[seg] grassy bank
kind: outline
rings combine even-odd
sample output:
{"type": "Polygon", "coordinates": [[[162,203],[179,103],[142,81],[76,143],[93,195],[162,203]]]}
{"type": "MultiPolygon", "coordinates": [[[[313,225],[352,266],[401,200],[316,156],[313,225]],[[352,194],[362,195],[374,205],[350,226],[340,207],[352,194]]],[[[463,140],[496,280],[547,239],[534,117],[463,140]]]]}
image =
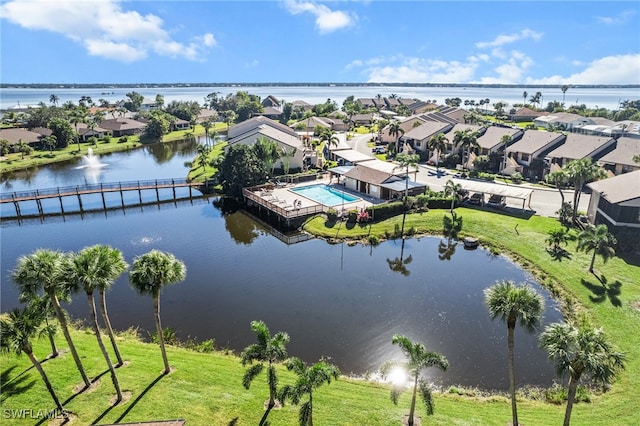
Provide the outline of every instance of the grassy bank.
{"type": "MultiPolygon", "coordinates": [[[[74,424],[133,422],[155,419],[186,418],[188,425],[257,425],[264,412],[261,407],[268,394],[264,376],[255,381],[249,391],[240,385],[244,370],[237,357],[219,352],[203,354],[176,347],[168,347],[169,361],[177,369],[169,376],[161,377],[162,363],[158,346],[140,342],[131,332],[120,335],[120,346],[127,365],[117,370],[122,388],[130,393],[130,399],[112,408],[108,402],[114,391],[94,338],[88,331],[74,330],[73,335],[90,377],[100,376],[100,383],[95,390],[73,396],[73,388],[81,382],[70,354],[46,361],[43,365],[66,408],[78,416],[74,424]]],[[[535,273],[540,281],[562,297],[578,303],[596,324],[601,325],[617,346],[628,355],[627,368],[608,393],[593,396],[591,404],[579,403],[574,408],[571,423],[575,425],[631,425],[640,423],[640,396],[636,390],[640,384],[640,338],[636,330],[640,325],[640,268],[636,259],[613,258],[604,266],[599,258],[596,265],[598,276],[606,278],[609,286],[605,287],[587,270],[591,256],[575,252],[575,242],[566,247],[571,256],[555,262],[546,251],[546,232],[559,226],[556,220],[535,216],[523,218],[459,207],[456,212],[464,219],[463,235],[473,235],[494,252],[509,254],[535,273]]],[[[317,425],[399,425],[402,415],[408,412],[410,393],[404,393],[397,408],[390,401],[387,386],[364,381],[342,378],[314,393],[314,418],[317,425]]],[[[503,426],[510,422],[510,403],[504,396],[484,396],[470,392],[465,395],[449,392],[436,395],[436,414],[426,420],[423,406],[418,410],[425,424],[444,425],[490,425],[503,426]]],[[[52,409],[53,405],[43,384],[26,357],[2,355],[0,361],[2,376],[2,402],[3,424],[35,424],[34,420],[6,419],[6,410],[33,409],[52,409]]],[[[328,238],[366,240],[370,234],[382,237],[402,221],[401,217],[362,227],[336,223],[328,228],[324,218],[316,217],[305,224],[306,230],[328,238]]],[[[561,424],[565,405],[554,405],[536,400],[524,399],[519,402],[519,419],[525,426],[561,424]]],[[[446,211],[432,210],[425,213],[408,215],[405,229],[415,228],[416,233],[439,234],[442,228],[442,218],[446,211]]],[[[269,420],[272,426],[297,424],[297,407],[288,406],[270,413],[269,420]]],[[[45,339],[37,343],[34,352],[42,359],[48,352],[48,345],[45,339]]],[[[292,383],[295,377],[281,368],[280,384],[292,383]]],[[[66,345],[60,336],[57,341],[62,349],[66,345]]]]}
{"type": "MultiPolygon", "coordinates": [[[[160,375],[162,363],[158,347],[152,344],[143,343],[131,334],[122,334],[119,338],[120,347],[127,364],[117,370],[120,383],[129,399],[113,408],[109,402],[114,390],[93,336],[89,331],[75,330],[72,334],[90,376],[99,376],[100,383],[92,390],[74,395],[73,388],[81,382],[71,356],[67,353],[55,359],[46,360],[43,365],[66,408],[76,416],[73,424],[94,424],[127,423],[149,420],[185,418],[188,425],[257,425],[264,413],[263,404],[269,395],[264,377],[256,379],[248,391],[241,386],[244,370],[237,357],[218,352],[203,354],[176,347],[168,347],[169,361],[176,370],[167,376],[160,375]]],[[[341,377],[340,379],[322,387],[314,393],[314,419],[318,425],[398,425],[403,414],[408,412],[410,393],[404,393],[397,407],[389,400],[389,388],[381,384],[341,377]]],[[[3,425],[35,424],[37,419],[8,419],[6,414],[19,409],[52,410],[53,405],[44,385],[26,357],[2,356],[2,401],[3,425]]],[[[501,396],[482,397],[464,396],[446,393],[436,397],[436,414],[428,420],[428,424],[445,425],[503,425],[507,423],[510,413],[508,400],[501,396]]],[[[523,401],[520,406],[520,418],[527,425],[559,423],[562,417],[562,407],[531,401],[523,401]]],[[[273,410],[269,415],[270,425],[296,425],[298,407],[286,405],[283,409],[273,410]]],[[[280,368],[280,384],[293,383],[295,376],[280,368]]],[[[42,355],[49,349],[45,339],[36,344],[35,353],[42,355]]],[[[424,418],[425,414],[422,406],[418,413],[424,418]]]]}
{"type": "MultiPolygon", "coordinates": [[[[640,326],[640,261],[637,257],[629,258],[615,257],[605,264],[598,257],[595,264],[596,274],[591,274],[588,269],[592,254],[577,253],[575,249],[576,242],[570,242],[566,248],[570,256],[555,261],[546,250],[548,231],[560,227],[556,219],[536,216],[519,217],[467,208],[457,208],[456,213],[463,218],[463,229],[460,236],[475,236],[493,252],[506,254],[518,261],[520,265],[532,271],[540,282],[560,298],[567,308],[585,312],[594,324],[602,327],[617,347],[628,355],[626,369],[610,391],[601,397],[595,404],[578,406],[574,411],[574,424],[609,424],[612,418],[616,419],[612,424],[638,424],[640,420],[636,407],[640,407],[640,396],[636,390],[640,384],[640,336],[636,331],[640,326]],[[581,415],[588,416],[589,421],[582,422],[577,418],[581,415]]],[[[369,235],[384,237],[386,231],[400,225],[403,217],[399,216],[376,224],[363,226],[338,223],[328,227],[325,219],[321,217],[313,218],[305,224],[306,231],[331,239],[346,239],[367,241],[369,235]]],[[[443,210],[432,210],[425,213],[409,214],[406,219],[405,230],[412,229],[418,234],[442,234],[442,217],[448,212],[443,210]]]]}
{"type": "MultiPolygon", "coordinates": [[[[11,153],[5,156],[5,158],[0,164],[0,173],[6,173],[66,161],[77,159],[87,154],[90,147],[96,155],[129,150],[138,148],[144,145],[140,140],[140,136],[128,136],[126,142],[121,142],[120,138],[112,137],[109,142],[99,141],[95,145],[91,143],[81,142],[79,151],[77,143],[73,142],[63,149],[57,149],[52,152],[45,150],[38,150],[22,157],[21,153],[11,153]]],[[[193,136],[201,136],[205,134],[204,126],[197,125],[190,129],[175,131],[168,134],[163,137],[162,142],[171,142],[181,140],[193,136]]],[[[211,136],[215,130],[219,132],[226,129],[226,124],[222,123],[218,123],[215,128],[208,130],[211,136]]]]}

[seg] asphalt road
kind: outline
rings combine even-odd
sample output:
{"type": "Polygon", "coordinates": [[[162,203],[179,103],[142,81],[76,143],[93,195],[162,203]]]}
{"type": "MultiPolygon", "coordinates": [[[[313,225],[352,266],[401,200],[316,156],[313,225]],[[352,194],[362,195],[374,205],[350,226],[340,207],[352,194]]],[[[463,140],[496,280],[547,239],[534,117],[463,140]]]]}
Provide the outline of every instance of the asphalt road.
{"type": "MultiPolygon", "coordinates": [[[[536,215],[555,217],[561,205],[561,198],[560,194],[556,189],[542,188],[524,183],[518,186],[530,187],[533,190],[530,201],[525,207],[525,211],[529,211],[536,215]]],[[[417,182],[427,184],[433,191],[441,191],[448,180],[451,179],[458,182],[465,181],[457,178],[441,169],[439,174],[435,174],[436,168],[431,166],[420,165],[419,170],[416,175],[415,179],[417,182]]],[[[367,145],[373,134],[366,134],[364,135],[354,135],[347,143],[355,150],[373,156],[371,149],[367,145]]],[[[579,207],[579,211],[586,212],[588,207],[590,196],[589,194],[583,193],[580,198],[579,207]]],[[[507,198],[507,208],[522,210],[522,200],[507,198]]],[[[565,197],[565,201],[572,201],[573,195],[573,191],[564,191],[565,197]]],[[[492,183],[492,185],[504,185],[500,183],[492,183]]]]}

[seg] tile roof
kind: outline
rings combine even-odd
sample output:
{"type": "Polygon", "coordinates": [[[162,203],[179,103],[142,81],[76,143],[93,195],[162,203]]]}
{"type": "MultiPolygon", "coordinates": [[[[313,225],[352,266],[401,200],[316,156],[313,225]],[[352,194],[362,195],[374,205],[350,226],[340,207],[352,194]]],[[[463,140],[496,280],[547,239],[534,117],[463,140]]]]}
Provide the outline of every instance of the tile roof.
{"type": "Polygon", "coordinates": [[[458,123],[449,130],[445,135],[449,143],[453,143],[455,136],[455,132],[469,130],[478,132],[482,132],[482,127],[477,125],[470,124],[466,124],[458,123]]]}
{"type": "Polygon", "coordinates": [[[5,139],[11,144],[19,143],[18,142],[20,139],[24,142],[28,144],[33,143],[40,141],[41,135],[40,133],[32,131],[22,128],[5,128],[0,130],[0,139],[5,139]]]}
{"type": "Polygon", "coordinates": [[[602,197],[612,204],[616,204],[640,198],[640,169],[632,172],[626,173],[602,180],[590,183],[587,186],[593,190],[600,193],[601,198],[602,197]]]}
{"type": "Polygon", "coordinates": [[[289,127],[283,124],[263,116],[256,116],[235,125],[231,126],[228,132],[228,139],[229,141],[262,125],[266,125],[280,130],[283,132],[288,133],[292,136],[297,137],[297,133],[289,127]]]}
{"type": "Polygon", "coordinates": [[[428,121],[406,132],[406,133],[400,138],[404,140],[409,139],[420,140],[424,140],[436,134],[441,132],[445,133],[450,130],[453,126],[450,124],[437,121],[428,121]]]}
{"type": "Polygon", "coordinates": [[[527,130],[522,138],[509,147],[507,148],[507,152],[518,152],[526,154],[533,154],[540,150],[550,146],[565,139],[565,135],[561,133],[550,132],[534,130],[527,130]]]}
{"type": "Polygon", "coordinates": [[[563,158],[572,160],[591,157],[594,152],[607,145],[613,145],[615,142],[613,138],[608,137],[584,135],[575,133],[569,133],[564,143],[559,147],[550,152],[546,157],[555,158],[563,158]]]}
{"type": "Polygon", "coordinates": [[[486,149],[491,149],[497,146],[502,144],[501,139],[504,135],[510,135],[512,140],[516,139],[522,135],[523,131],[519,129],[501,127],[497,126],[491,126],[486,129],[484,134],[477,139],[477,141],[480,147],[486,149]]]}
{"type": "Polygon", "coordinates": [[[636,163],[632,159],[634,155],[640,155],[640,139],[625,137],[621,137],[617,140],[615,149],[598,160],[599,163],[608,164],[618,164],[638,167],[640,164],[636,163]]]}
{"type": "Polygon", "coordinates": [[[139,121],[127,118],[118,118],[116,119],[109,119],[102,121],[99,125],[101,128],[114,131],[130,130],[132,129],[137,130],[146,127],[146,125],[139,121]]]}

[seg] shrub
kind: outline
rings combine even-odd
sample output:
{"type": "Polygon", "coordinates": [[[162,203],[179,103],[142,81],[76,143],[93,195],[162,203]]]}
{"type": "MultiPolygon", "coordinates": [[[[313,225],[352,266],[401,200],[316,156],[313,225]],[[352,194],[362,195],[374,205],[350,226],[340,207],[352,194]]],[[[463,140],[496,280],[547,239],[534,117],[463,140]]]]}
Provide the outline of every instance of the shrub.
{"type": "Polygon", "coordinates": [[[329,221],[336,221],[337,217],[337,212],[335,209],[331,208],[327,210],[327,217],[329,221]]]}
{"type": "Polygon", "coordinates": [[[119,138],[118,143],[127,143],[128,141],[128,136],[123,136],[119,138]]]}
{"type": "Polygon", "coordinates": [[[511,179],[512,183],[519,184],[524,180],[524,179],[523,175],[519,172],[515,172],[511,177],[511,179]]]}

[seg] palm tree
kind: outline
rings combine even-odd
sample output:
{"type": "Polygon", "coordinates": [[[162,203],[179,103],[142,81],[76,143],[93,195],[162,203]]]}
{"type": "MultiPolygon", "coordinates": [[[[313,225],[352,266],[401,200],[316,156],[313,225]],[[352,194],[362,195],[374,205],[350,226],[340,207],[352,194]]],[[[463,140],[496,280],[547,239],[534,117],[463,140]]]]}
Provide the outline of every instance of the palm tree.
{"type": "Polygon", "coordinates": [[[552,251],[557,252],[561,250],[561,245],[565,244],[571,239],[571,235],[568,232],[566,228],[556,228],[558,229],[553,229],[548,232],[548,236],[545,241],[550,247],[552,251]]]}
{"type": "Polygon", "coordinates": [[[572,220],[575,222],[577,215],[579,201],[583,186],[590,181],[606,178],[606,173],[603,168],[588,157],[568,162],[564,169],[567,174],[569,181],[573,184],[574,188],[573,206],[574,210],[572,220]]]}
{"type": "Polygon", "coordinates": [[[126,268],[126,264],[119,261],[122,256],[118,250],[105,245],[94,245],[83,249],[76,255],[72,258],[73,266],[72,274],[73,278],[86,293],[91,315],[92,324],[99,347],[107,364],[116,393],[116,404],[122,400],[122,393],[115,369],[103,342],[98,322],[94,296],[94,290],[101,288],[108,287],[126,268]]]}
{"type": "Polygon", "coordinates": [[[279,146],[275,141],[266,137],[258,137],[255,144],[253,145],[253,149],[256,155],[260,160],[264,162],[266,169],[270,169],[273,176],[275,166],[275,161],[279,158],[281,154],[279,146]]]}
{"type": "MultiPolygon", "coordinates": [[[[56,315],[51,301],[47,294],[42,295],[25,293],[20,295],[19,300],[22,303],[26,303],[29,308],[41,313],[45,327],[51,350],[50,358],[58,357],[59,353],[55,339],[55,335],[57,332],[57,327],[53,324],[49,323],[49,319],[54,319],[56,315]]],[[[60,293],[57,298],[67,300],[69,295],[60,293]]]]}
{"type": "Polygon", "coordinates": [[[276,403],[277,387],[278,381],[276,369],[274,364],[286,360],[287,356],[286,345],[290,340],[289,335],[285,332],[278,332],[272,337],[268,328],[263,321],[251,321],[251,328],[257,337],[258,343],[247,346],[241,353],[241,362],[243,366],[250,365],[243,377],[242,384],[248,390],[254,378],[262,372],[264,368],[264,363],[267,363],[267,378],[269,389],[268,409],[274,408],[276,403]],[[255,366],[253,362],[258,362],[255,366]]]}
{"type": "Polygon", "coordinates": [[[449,196],[452,197],[450,212],[453,214],[453,210],[455,201],[460,199],[459,193],[462,188],[461,185],[456,183],[450,179],[448,179],[444,187],[444,192],[445,196],[449,196]]]}
{"type": "Polygon", "coordinates": [[[86,107],[82,106],[78,106],[80,107],[75,107],[70,111],[69,116],[69,120],[71,124],[74,124],[75,128],[75,132],[76,140],[78,147],[79,153],[81,149],[80,144],[80,139],[78,127],[79,123],[86,123],[87,111],[86,107]]]}
{"type": "MultiPolygon", "coordinates": [[[[411,403],[408,421],[408,426],[413,426],[417,392],[419,383],[420,387],[421,396],[426,406],[428,415],[432,415],[434,406],[431,391],[429,384],[425,381],[420,380],[421,371],[426,368],[433,367],[437,367],[446,372],[449,364],[447,360],[443,355],[436,352],[428,352],[423,344],[418,342],[412,342],[408,337],[396,334],[392,338],[392,344],[398,345],[403,353],[409,360],[403,365],[413,380],[413,386],[411,403]]],[[[406,388],[397,385],[392,388],[391,395],[392,402],[397,405],[400,394],[406,388]]],[[[387,364],[388,367],[395,364],[387,364]]]]}
{"type": "Polygon", "coordinates": [[[57,95],[53,94],[51,94],[49,99],[50,103],[56,106],[57,106],[59,101],[59,97],[57,95]]]}
{"type": "Polygon", "coordinates": [[[116,357],[117,362],[116,367],[122,366],[124,362],[118,347],[108,314],[106,302],[106,291],[111,288],[118,276],[128,268],[128,264],[125,262],[123,254],[120,250],[111,248],[107,246],[101,249],[103,256],[108,267],[105,273],[110,279],[102,279],[97,281],[96,285],[99,292],[100,304],[102,318],[104,323],[116,357]]]}
{"type": "Polygon", "coordinates": [[[209,131],[215,124],[214,119],[211,117],[210,117],[206,119],[202,124],[205,130],[205,136],[208,144],[209,142],[209,131]]]}
{"type": "Polygon", "coordinates": [[[49,296],[57,318],[78,370],[86,387],[90,387],[91,383],[86,374],[70,334],[67,323],[66,316],[60,305],[58,295],[69,291],[71,286],[69,280],[68,274],[70,266],[70,260],[67,254],[57,251],[45,249],[40,249],[27,256],[19,257],[16,268],[12,272],[13,281],[20,287],[21,294],[39,294],[41,290],[49,296]]]}
{"type": "Polygon", "coordinates": [[[395,137],[395,142],[394,144],[396,153],[398,150],[398,142],[400,137],[405,133],[400,124],[397,120],[393,120],[389,125],[389,135],[393,137],[395,137]]]}
{"type": "Polygon", "coordinates": [[[528,95],[527,91],[524,91],[522,96],[523,98],[523,107],[526,106],[526,100],[528,95]]]}
{"type": "Polygon", "coordinates": [[[463,155],[461,161],[461,165],[466,168],[466,164],[468,162],[470,155],[472,149],[480,147],[477,141],[478,133],[469,129],[459,130],[455,131],[453,142],[455,147],[458,148],[459,147],[463,149],[463,155]],[[466,147],[467,153],[466,163],[464,158],[464,151],[466,147]]]}
{"type": "Polygon", "coordinates": [[[420,158],[419,155],[415,154],[408,153],[408,154],[403,153],[396,156],[396,160],[399,164],[394,168],[401,169],[406,169],[405,186],[405,198],[409,197],[408,196],[409,171],[409,167],[413,169],[416,174],[419,169],[419,162],[420,158]]]}
{"type": "Polygon", "coordinates": [[[608,227],[604,224],[600,224],[596,226],[589,226],[578,235],[577,251],[593,252],[592,258],[590,264],[589,271],[593,273],[593,268],[596,256],[596,255],[600,255],[605,263],[609,260],[608,259],[615,256],[615,250],[614,248],[617,243],[616,239],[612,234],[608,232],[608,227]]]}
{"type": "Polygon", "coordinates": [[[28,144],[26,143],[20,138],[16,144],[16,145],[17,150],[21,153],[21,159],[24,159],[24,155],[30,148],[28,144]]]}
{"type": "Polygon", "coordinates": [[[572,409],[578,384],[582,377],[588,378],[593,382],[604,385],[612,383],[619,372],[624,369],[625,355],[615,350],[606,338],[602,329],[598,328],[592,328],[585,323],[578,325],[571,323],[557,323],[547,326],[540,337],[540,344],[547,352],[550,359],[554,361],[557,374],[561,377],[569,376],[567,403],[563,426],[569,426],[572,409]]]}
{"type": "Polygon", "coordinates": [[[534,289],[525,285],[518,287],[511,281],[500,281],[485,290],[485,301],[492,319],[500,318],[507,323],[508,335],[508,362],[509,378],[512,412],[512,425],[518,426],[516,399],[514,361],[514,332],[517,321],[528,332],[534,332],[539,325],[544,308],[544,300],[534,289]]]}
{"type": "Polygon", "coordinates": [[[68,416],[56,393],[50,381],[40,363],[34,355],[31,341],[42,334],[47,332],[41,327],[43,317],[34,309],[28,307],[21,310],[16,308],[6,316],[0,319],[0,350],[5,353],[12,352],[18,355],[24,353],[28,356],[34,367],[40,375],[57,408],[58,412],[63,415],[66,420],[68,416]]]}
{"type": "Polygon", "coordinates": [[[197,161],[200,166],[201,166],[204,171],[208,162],[208,157],[211,150],[211,147],[205,144],[198,144],[197,147],[197,151],[198,157],[197,161]]]}
{"type": "Polygon", "coordinates": [[[561,88],[561,90],[563,94],[563,99],[562,104],[564,108],[565,103],[565,99],[566,93],[569,88],[569,86],[567,85],[562,85],[561,88]]]}
{"type": "Polygon", "coordinates": [[[301,359],[293,357],[286,361],[287,369],[294,372],[298,376],[294,385],[287,385],[282,388],[279,398],[282,403],[289,398],[293,404],[297,405],[304,396],[308,394],[308,401],[302,404],[299,411],[299,426],[313,426],[313,391],[326,383],[330,384],[332,379],[337,380],[340,374],[339,369],[334,365],[323,359],[311,366],[307,367],[301,359]]]}
{"type": "Polygon", "coordinates": [[[52,134],[53,135],[46,136],[41,139],[44,146],[49,148],[51,155],[53,152],[53,148],[56,146],[57,142],[57,138],[56,136],[52,134]]]}
{"type": "Polygon", "coordinates": [[[569,182],[569,178],[568,174],[565,170],[561,169],[562,170],[557,170],[550,173],[545,177],[545,181],[549,184],[556,186],[559,192],[561,199],[561,208],[565,202],[565,198],[564,194],[563,189],[569,182]]]}
{"type": "Polygon", "coordinates": [[[335,131],[329,128],[324,128],[320,134],[319,137],[320,142],[326,142],[327,153],[330,151],[332,145],[336,147],[338,146],[340,141],[335,131]]]}
{"type": "Polygon", "coordinates": [[[296,146],[289,149],[285,148],[287,147],[282,147],[281,151],[282,157],[281,155],[282,160],[283,170],[284,174],[288,174],[290,169],[291,160],[295,157],[297,150],[296,146]]]}
{"type": "Polygon", "coordinates": [[[444,133],[441,132],[431,137],[427,144],[428,149],[436,152],[435,156],[436,162],[437,173],[439,173],[439,159],[441,155],[446,149],[448,141],[444,133]]]}
{"type": "Polygon", "coordinates": [[[163,374],[169,374],[170,368],[166,353],[160,315],[160,295],[161,291],[165,286],[181,282],[186,278],[186,265],[181,261],[176,259],[174,255],[156,250],[151,251],[135,258],[133,262],[132,269],[129,274],[129,281],[132,286],[139,294],[144,295],[148,294],[152,296],[156,329],[159,345],[161,350],[164,366],[163,374]]]}
{"type": "Polygon", "coordinates": [[[511,135],[507,134],[506,134],[502,136],[500,141],[503,145],[503,165],[501,170],[499,171],[502,173],[506,167],[507,161],[507,153],[506,149],[508,144],[512,141],[512,139],[511,135]]]}
{"type": "Polygon", "coordinates": [[[227,125],[227,131],[232,123],[234,123],[237,118],[237,114],[232,110],[228,110],[224,112],[225,120],[225,121],[227,125]]]}

